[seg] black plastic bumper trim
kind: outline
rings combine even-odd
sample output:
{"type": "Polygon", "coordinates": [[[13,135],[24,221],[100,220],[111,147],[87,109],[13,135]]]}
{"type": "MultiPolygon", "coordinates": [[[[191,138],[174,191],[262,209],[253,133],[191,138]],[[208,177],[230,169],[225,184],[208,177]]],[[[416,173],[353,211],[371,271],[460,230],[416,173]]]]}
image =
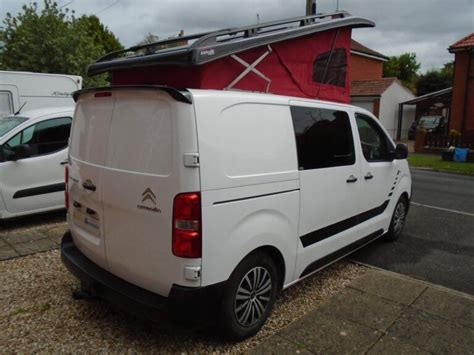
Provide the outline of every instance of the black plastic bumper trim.
{"type": "Polygon", "coordinates": [[[66,232],[62,239],[61,248],[61,258],[63,263],[69,271],[85,285],[93,291],[93,295],[111,302],[125,309],[129,309],[134,311],[138,308],[142,310],[143,308],[159,309],[166,301],[189,302],[197,303],[200,302],[207,303],[215,300],[215,297],[221,297],[224,282],[218,283],[210,286],[193,288],[176,285],[172,286],[169,296],[165,297],[139,287],[121,279],[98,266],[90,260],[75,246],[70,232],[66,232]]]}

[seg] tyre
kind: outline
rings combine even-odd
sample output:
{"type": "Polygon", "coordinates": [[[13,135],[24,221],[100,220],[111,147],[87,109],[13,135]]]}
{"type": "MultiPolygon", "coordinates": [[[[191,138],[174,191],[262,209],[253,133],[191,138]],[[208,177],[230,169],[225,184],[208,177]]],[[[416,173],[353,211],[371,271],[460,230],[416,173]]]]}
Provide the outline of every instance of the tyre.
{"type": "Polygon", "coordinates": [[[389,230],[383,237],[384,240],[389,241],[393,241],[397,240],[400,236],[404,227],[407,214],[408,210],[408,203],[407,198],[403,195],[398,200],[393,213],[390,225],[389,230]]]}
{"type": "Polygon", "coordinates": [[[276,265],[270,257],[265,253],[257,252],[246,257],[237,267],[233,272],[226,285],[222,300],[219,318],[219,322],[226,338],[233,340],[242,340],[257,333],[264,324],[272,310],[279,288],[279,277],[276,265]]]}

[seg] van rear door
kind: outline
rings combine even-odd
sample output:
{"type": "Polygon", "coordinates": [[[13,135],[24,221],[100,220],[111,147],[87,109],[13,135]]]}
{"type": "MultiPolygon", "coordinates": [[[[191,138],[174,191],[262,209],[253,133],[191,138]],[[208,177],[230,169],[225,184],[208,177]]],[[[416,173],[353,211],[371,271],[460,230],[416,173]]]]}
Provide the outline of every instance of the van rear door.
{"type": "Polygon", "coordinates": [[[125,280],[156,293],[167,296],[172,283],[199,286],[184,279],[184,262],[188,265],[200,265],[200,260],[185,260],[178,258],[172,254],[172,225],[174,197],[179,193],[200,190],[199,175],[199,168],[185,167],[183,157],[185,153],[197,152],[197,139],[193,106],[176,100],[163,91],[136,89],[114,91],[115,104],[107,142],[107,152],[103,176],[103,200],[106,247],[106,258],[109,271],[125,280]]]}
{"type": "MultiPolygon", "coordinates": [[[[84,145],[93,144],[99,155],[80,163],[80,184],[78,182],[70,199],[79,199],[84,208],[95,209],[101,237],[93,245],[96,249],[91,253],[92,246],[88,246],[88,256],[101,253],[106,262],[104,268],[115,275],[133,284],[156,293],[167,296],[173,283],[185,286],[200,286],[200,280],[185,279],[185,266],[200,267],[202,259],[185,259],[174,256],[172,252],[172,223],[174,198],[178,193],[200,191],[199,167],[186,167],[183,160],[185,153],[198,153],[197,136],[193,104],[183,102],[167,92],[151,88],[122,88],[118,90],[111,89],[107,94],[95,92],[95,104],[81,98],[78,103],[78,113],[84,104],[88,105],[92,115],[101,107],[108,106],[101,114],[103,119],[97,126],[97,131],[92,127],[83,137],[74,127],[71,157],[75,165],[79,164],[75,157],[79,149],[88,150],[84,145]],[[87,177],[96,185],[96,192],[86,191],[82,185],[87,177]]],[[[76,231],[73,236],[91,240],[90,233],[85,226],[78,227],[74,224],[76,231]]],[[[77,119],[85,121],[80,114],[77,119]]]]}
{"type": "Polygon", "coordinates": [[[68,216],[71,233],[78,248],[90,259],[102,267],[106,269],[105,250],[105,237],[103,207],[102,203],[103,175],[103,167],[105,163],[107,138],[115,100],[112,96],[102,96],[95,93],[85,93],[78,100],[74,116],[70,147],[69,183],[70,207],[68,216]]]}

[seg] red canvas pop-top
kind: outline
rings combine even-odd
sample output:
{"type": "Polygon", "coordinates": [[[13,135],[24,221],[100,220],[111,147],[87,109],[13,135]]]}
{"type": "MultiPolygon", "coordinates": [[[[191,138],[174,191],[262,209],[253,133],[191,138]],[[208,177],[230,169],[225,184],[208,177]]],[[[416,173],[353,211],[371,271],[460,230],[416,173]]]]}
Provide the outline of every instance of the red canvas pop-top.
{"type": "Polygon", "coordinates": [[[243,90],[318,99],[348,103],[350,99],[349,94],[349,76],[351,29],[357,27],[373,27],[374,23],[366,19],[352,16],[346,12],[338,12],[329,14],[308,16],[250,26],[241,28],[175,38],[146,45],[138,46],[108,54],[89,67],[89,76],[105,72],[112,72],[112,85],[161,85],[179,88],[190,88],[228,90],[243,90]]]}

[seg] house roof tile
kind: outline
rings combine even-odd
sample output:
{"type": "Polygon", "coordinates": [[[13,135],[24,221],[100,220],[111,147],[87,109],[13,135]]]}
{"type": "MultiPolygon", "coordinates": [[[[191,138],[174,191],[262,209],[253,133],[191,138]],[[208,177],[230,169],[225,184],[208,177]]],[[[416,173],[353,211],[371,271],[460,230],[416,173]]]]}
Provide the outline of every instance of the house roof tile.
{"type": "Polygon", "coordinates": [[[396,77],[389,77],[387,78],[383,78],[375,80],[367,80],[353,81],[351,82],[350,93],[351,96],[381,96],[387,89],[392,83],[398,80],[396,77]]]}
{"type": "Polygon", "coordinates": [[[474,47],[474,32],[459,40],[450,46],[448,49],[450,52],[458,50],[471,48],[474,47]]]}
{"type": "Polygon", "coordinates": [[[380,58],[382,60],[388,60],[389,58],[380,53],[369,48],[354,40],[351,40],[351,50],[357,52],[380,58]]]}

